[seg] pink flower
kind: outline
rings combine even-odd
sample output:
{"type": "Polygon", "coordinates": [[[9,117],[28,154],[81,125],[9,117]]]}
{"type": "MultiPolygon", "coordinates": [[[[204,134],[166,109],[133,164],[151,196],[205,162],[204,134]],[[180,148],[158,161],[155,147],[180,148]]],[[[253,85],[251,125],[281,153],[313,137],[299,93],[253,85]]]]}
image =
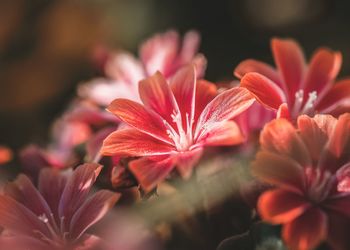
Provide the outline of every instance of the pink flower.
{"type": "Polygon", "coordinates": [[[48,168],[41,171],[39,178],[38,190],[36,189],[30,180],[24,175],[19,175],[15,181],[6,185],[3,192],[0,196],[0,225],[5,229],[5,233],[0,237],[0,244],[12,247],[7,249],[31,249],[40,250],[53,249],[57,250],[78,249],[90,249],[100,241],[97,236],[87,234],[86,230],[102,218],[115,203],[120,195],[106,190],[100,190],[90,197],[87,196],[101,169],[101,166],[94,164],[85,164],[80,166],[69,176],[48,168]]]}
{"type": "Polygon", "coordinates": [[[294,120],[301,114],[313,115],[317,113],[331,114],[337,116],[342,113],[350,111],[350,79],[345,79],[335,83],[335,79],[339,72],[342,60],[341,54],[325,48],[321,48],[316,51],[312,57],[309,65],[306,65],[303,53],[300,47],[294,40],[286,39],[272,39],[271,46],[277,69],[274,68],[262,62],[250,59],[244,61],[238,65],[234,72],[237,77],[241,79],[241,86],[247,88],[255,96],[257,100],[267,108],[277,110],[281,107],[281,112],[280,116],[289,117],[294,120]]]}
{"type": "Polygon", "coordinates": [[[245,110],[254,102],[254,98],[243,88],[238,87],[227,90],[216,96],[216,86],[208,82],[196,80],[195,68],[193,65],[181,69],[168,84],[164,76],[159,72],[140,82],[139,87],[140,97],[144,105],[125,99],[115,99],[107,109],[131,127],[114,132],[105,139],[102,149],[102,155],[114,155],[126,157],[144,157],[131,162],[129,166],[143,188],[148,191],[165,178],[175,166],[181,175],[185,178],[189,177],[193,167],[200,157],[205,146],[234,145],[242,142],[244,138],[237,124],[230,120],[245,110]]]}
{"type": "Polygon", "coordinates": [[[94,101],[101,106],[108,106],[110,102],[117,98],[124,98],[139,101],[138,94],[138,82],[143,79],[152,75],[159,70],[167,79],[171,78],[178,69],[191,62],[197,65],[198,76],[203,76],[206,65],[206,60],[203,55],[197,54],[200,38],[197,32],[193,31],[189,31],[185,35],[181,46],[178,33],[174,31],[169,31],[162,34],[157,34],[142,44],[139,53],[140,59],[136,58],[128,52],[122,51],[110,56],[105,65],[105,73],[109,79],[101,78],[95,79],[88,83],[80,86],[78,90],[79,95],[94,101]]]}
{"type": "Polygon", "coordinates": [[[298,117],[296,129],[287,119],[280,119],[274,120],[265,126],[260,137],[261,148],[252,167],[253,174],[263,181],[276,187],[271,190],[265,191],[260,197],[258,203],[258,210],[263,220],[273,224],[283,224],[282,235],[290,249],[301,250],[315,249],[322,241],[326,241],[333,249],[342,250],[350,249],[350,242],[347,231],[350,227],[350,194],[349,189],[350,155],[350,113],[341,115],[338,120],[329,115],[317,115],[313,118],[303,115],[298,117]]]}

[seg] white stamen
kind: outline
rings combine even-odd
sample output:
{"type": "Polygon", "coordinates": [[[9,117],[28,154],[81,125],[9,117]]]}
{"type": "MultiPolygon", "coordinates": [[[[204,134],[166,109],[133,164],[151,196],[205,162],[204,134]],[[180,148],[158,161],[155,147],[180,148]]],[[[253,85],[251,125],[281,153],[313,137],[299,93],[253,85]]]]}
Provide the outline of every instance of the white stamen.
{"type": "Polygon", "coordinates": [[[317,93],[318,92],[314,91],[308,94],[309,97],[307,101],[304,106],[304,107],[301,113],[304,114],[308,114],[311,110],[311,113],[314,109],[314,104],[317,98],[317,93]]]}
{"type": "Polygon", "coordinates": [[[293,116],[297,116],[301,108],[303,102],[304,92],[302,89],[298,91],[295,94],[295,99],[294,106],[292,112],[293,116]]]}

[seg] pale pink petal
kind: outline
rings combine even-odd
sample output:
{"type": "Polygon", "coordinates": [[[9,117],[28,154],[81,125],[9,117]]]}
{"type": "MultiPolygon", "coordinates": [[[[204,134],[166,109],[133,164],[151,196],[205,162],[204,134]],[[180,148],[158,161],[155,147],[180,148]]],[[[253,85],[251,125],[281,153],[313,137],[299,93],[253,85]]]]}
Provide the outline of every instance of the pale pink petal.
{"type": "Polygon", "coordinates": [[[247,73],[241,80],[240,86],[245,88],[249,90],[255,97],[257,101],[258,101],[267,108],[277,110],[282,103],[286,102],[286,98],[283,92],[277,84],[273,82],[269,79],[262,75],[258,73],[247,73]]]}
{"type": "Polygon", "coordinates": [[[129,167],[132,172],[133,173],[143,189],[147,192],[152,190],[159,183],[164,180],[167,176],[173,169],[175,164],[174,160],[170,157],[159,157],[155,158],[143,158],[130,162],[129,167]]]}
{"type": "Polygon", "coordinates": [[[326,239],[328,229],[333,230],[328,227],[328,223],[326,214],[318,208],[313,208],[307,210],[304,214],[300,216],[291,222],[283,226],[282,235],[288,247],[292,249],[305,250],[315,249],[322,241],[326,239]]]}
{"type": "Polygon", "coordinates": [[[341,66],[342,61],[341,52],[334,52],[328,49],[322,48],[317,50],[311,59],[306,76],[304,84],[304,93],[308,93],[314,91],[319,95],[322,94],[323,89],[326,91],[338,74],[341,66]]]}
{"type": "Polygon", "coordinates": [[[302,196],[298,194],[281,189],[277,189],[273,190],[265,191],[260,197],[258,201],[258,209],[259,213],[263,220],[273,224],[279,224],[286,223],[290,222],[299,216],[307,210],[310,206],[307,200],[302,196]]]}
{"type": "Polygon", "coordinates": [[[200,34],[196,31],[192,30],[187,32],[186,33],[184,36],[181,50],[179,55],[181,64],[182,65],[189,63],[190,63],[195,56],[199,48],[200,43],[201,39],[200,34]]]}
{"type": "Polygon", "coordinates": [[[143,156],[158,155],[169,154],[175,150],[173,146],[165,143],[153,137],[139,131],[135,129],[125,129],[121,130],[118,130],[111,134],[104,140],[101,152],[102,155],[132,156],[143,156]]]}
{"type": "Polygon", "coordinates": [[[139,86],[139,91],[140,97],[145,106],[151,109],[157,113],[163,118],[170,124],[173,122],[171,116],[174,112],[178,112],[179,108],[178,107],[174,96],[166,80],[159,71],[152,76],[140,81],[139,86]]]}
{"type": "Polygon", "coordinates": [[[236,122],[232,121],[224,121],[222,122],[213,123],[210,129],[208,129],[207,133],[201,134],[201,136],[197,139],[196,144],[204,145],[209,146],[215,146],[234,145],[239,144],[244,142],[246,138],[245,137],[242,133],[241,129],[238,126],[236,122]]]}
{"type": "Polygon", "coordinates": [[[289,39],[279,39],[275,38],[271,40],[271,46],[275,62],[279,72],[280,72],[282,79],[282,88],[285,92],[290,94],[287,97],[290,103],[294,103],[295,94],[301,87],[304,75],[305,65],[305,61],[303,53],[299,45],[296,41],[289,39]]]}
{"type": "Polygon", "coordinates": [[[172,73],[172,65],[177,56],[179,49],[179,35],[174,31],[169,31],[162,34],[158,34],[150,38],[150,39],[143,43],[140,49],[140,56],[145,68],[147,75],[153,75],[156,71],[160,71],[165,77],[172,73]]]}
{"type": "Polygon", "coordinates": [[[254,100],[253,96],[245,88],[235,87],[230,89],[223,92],[214,98],[205,108],[201,114],[198,120],[195,133],[195,138],[197,138],[208,131],[209,131],[210,127],[217,122],[221,122],[229,120],[234,118],[247,109],[253,104],[254,100]]]}
{"type": "Polygon", "coordinates": [[[60,218],[63,217],[65,218],[65,226],[67,226],[73,215],[76,211],[81,205],[86,198],[90,190],[101,170],[102,166],[97,164],[91,163],[86,163],[76,168],[72,174],[67,181],[66,185],[63,191],[59,204],[58,212],[60,218]]]}
{"type": "Polygon", "coordinates": [[[280,86],[281,82],[280,76],[279,75],[275,68],[263,62],[258,61],[253,59],[247,59],[240,63],[234,70],[234,74],[237,78],[241,79],[246,74],[251,72],[255,72],[260,74],[266,77],[279,86],[280,86]]]}
{"type": "Polygon", "coordinates": [[[125,99],[116,99],[109,105],[108,110],[119,117],[123,121],[129,125],[137,129],[158,139],[167,142],[171,142],[171,141],[167,133],[167,128],[165,127],[163,119],[159,115],[152,111],[147,109],[142,105],[138,103],[125,99]]]}
{"type": "Polygon", "coordinates": [[[105,72],[107,76],[117,81],[130,86],[135,86],[134,90],[137,85],[139,81],[145,77],[145,74],[141,62],[137,59],[130,53],[123,51],[125,52],[120,52],[115,54],[110,57],[105,66],[105,72]]]}
{"type": "Polygon", "coordinates": [[[22,235],[17,235],[15,236],[0,236],[0,243],[1,249],[6,250],[8,249],[15,250],[33,249],[38,250],[46,250],[52,247],[48,245],[48,244],[41,240],[35,237],[26,236],[22,235]]]}
{"type": "Polygon", "coordinates": [[[123,82],[114,80],[110,80],[103,78],[98,78],[86,83],[84,83],[78,86],[78,96],[91,100],[97,104],[105,107],[109,105],[114,99],[119,98],[126,98],[131,100],[138,101],[139,99],[137,91],[137,83],[130,86],[123,82]]]}
{"type": "Polygon", "coordinates": [[[197,79],[200,79],[204,77],[207,66],[207,61],[206,57],[202,54],[198,54],[193,58],[192,63],[194,65],[196,69],[196,73],[197,79]]]}
{"type": "Polygon", "coordinates": [[[294,160],[284,155],[273,153],[261,151],[256,155],[256,160],[252,163],[251,168],[253,174],[259,179],[270,184],[279,186],[297,193],[301,193],[304,189],[304,176],[303,167],[294,160]]]}
{"type": "Polygon", "coordinates": [[[263,149],[267,151],[273,152],[277,154],[288,156],[300,163],[303,166],[307,166],[311,163],[311,159],[307,148],[297,131],[289,121],[285,119],[275,119],[266,125],[262,131],[260,135],[260,143],[263,149]]]}
{"type": "Polygon", "coordinates": [[[349,112],[350,112],[350,79],[345,79],[336,83],[325,95],[320,101],[317,105],[316,108],[319,112],[325,113],[329,113],[333,115],[337,116],[342,113],[349,112]]]}
{"type": "Polygon", "coordinates": [[[116,193],[106,190],[100,190],[82,204],[81,205],[72,218],[69,230],[70,234],[73,238],[79,238],[90,226],[94,224],[102,218],[114,205],[120,197],[120,194],[116,193]]]}
{"type": "Polygon", "coordinates": [[[347,163],[339,169],[337,170],[336,174],[338,181],[338,183],[337,188],[339,192],[348,192],[350,195],[350,163],[347,163]]]}

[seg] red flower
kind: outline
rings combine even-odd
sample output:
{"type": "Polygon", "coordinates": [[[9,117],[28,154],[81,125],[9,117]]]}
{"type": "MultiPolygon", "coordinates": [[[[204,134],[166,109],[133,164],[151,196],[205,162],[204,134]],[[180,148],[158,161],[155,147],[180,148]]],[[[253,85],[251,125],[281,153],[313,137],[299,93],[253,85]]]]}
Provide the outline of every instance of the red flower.
{"type": "Polygon", "coordinates": [[[340,52],[335,52],[325,48],[321,48],[316,51],[312,57],[309,65],[306,65],[303,53],[299,45],[293,40],[272,39],[271,46],[277,69],[266,64],[255,60],[246,60],[239,64],[234,72],[237,77],[241,78],[241,86],[247,88],[256,98],[261,103],[269,109],[278,110],[283,103],[288,104],[282,108],[282,116],[291,118],[294,120],[301,114],[313,115],[317,113],[322,113],[331,114],[337,116],[342,113],[350,111],[350,79],[344,79],[334,84],[334,81],[340,70],[342,59],[340,52]]]}
{"type": "Polygon", "coordinates": [[[115,99],[107,109],[132,127],[130,128],[116,131],[107,137],[102,148],[102,154],[106,155],[133,156],[145,156],[145,157],[131,162],[129,167],[145,190],[150,190],[159,182],[165,178],[175,165],[182,176],[186,178],[190,176],[193,166],[200,157],[204,146],[225,145],[234,145],[240,143],[244,140],[238,125],[230,120],[245,110],[253,103],[254,99],[246,89],[237,87],[227,90],[216,96],[216,86],[206,81],[197,81],[194,66],[190,66],[182,69],[174,76],[169,85],[162,74],[158,72],[154,75],[140,82],[139,91],[143,105],[130,100],[122,99],[115,99]]]}
{"type": "Polygon", "coordinates": [[[7,249],[34,249],[38,250],[55,249],[89,249],[90,244],[98,242],[98,237],[86,233],[86,230],[102,218],[115,203],[120,195],[103,189],[90,197],[87,196],[100,171],[101,166],[94,164],[85,164],[80,166],[69,176],[63,174],[49,168],[43,169],[40,174],[38,188],[37,190],[32,183],[25,175],[21,175],[12,183],[5,186],[3,194],[0,195],[0,224],[5,230],[6,234],[0,238],[1,245],[12,246],[7,249]]]}
{"type": "Polygon", "coordinates": [[[348,113],[340,116],[338,120],[329,115],[317,115],[313,118],[303,115],[298,118],[296,129],[287,119],[280,119],[274,120],[265,126],[260,136],[261,150],[257,155],[256,160],[252,166],[253,174],[266,183],[274,185],[274,189],[264,192],[260,197],[258,203],[258,210],[263,220],[275,224],[283,224],[282,236],[287,244],[291,249],[304,250],[313,249],[325,239],[334,249],[341,250],[350,249],[350,242],[347,231],[350,227],[350,200],[349,179],[350,165],[350,114],[348,113]]]}
{"type": "Polygon", "coordinates": [[[80,86],[78,90],[80,96],[94,101],[101,106],[108,106],[115,98],[127,98],[135,101],[139,101],[138,92],[138,82],[143,79],[152,75],[158,70],[168,79],[173,76],[178,69],[187,64],[192,62],[197,66],[198,76],[203,76],[206,65],[206,60],[203,55],[197,53],[200,41],[200,37],[198,33],[194,31],[190,31],[185,34],[182,44],[179,38],[179,34],[174,31],[169,31],[162,34],[157,34],[146,41],[141,45],[139,53],[140,59],[136,58],[128,52],[122,51],[111,55],[105,66],[105,72],[108,79],[102,78],[95,79],[88,83],[80,86]]]}

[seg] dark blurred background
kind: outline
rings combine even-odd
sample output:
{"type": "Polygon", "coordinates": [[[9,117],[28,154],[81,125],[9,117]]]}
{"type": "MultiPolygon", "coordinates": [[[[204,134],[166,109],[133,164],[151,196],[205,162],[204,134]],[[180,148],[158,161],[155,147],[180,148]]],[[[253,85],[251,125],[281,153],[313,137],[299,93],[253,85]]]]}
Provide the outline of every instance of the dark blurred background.
{"type": "Polygon", "coordinates": [[[47,138],[49,125],[65,108],[69,101],[74,95],[77,84],[93,77],[98,73],[93,62],[97,46],[106,45],[112,48],[124,48],[136,53],[139,44],[145,39],[156,32],[161,32],[173,27],[182,33],[189,29],[197,29],[202,35],[201,51],[208,57],[207,79],[214,81],[232,79],[233,68],[242,60],[250,57],[272,62],[269,41],[272,36],[293,37],[303,45],[308,57],[316,47],[323,45],[343,52],[344,60],[341,76],[350,75],[350,34],[349,30],[350,18],[350,1],[330,0],[230,0],[213,1],[181,0],[172,1],[156,0],[43,0],[0,0],[0,144],[6,144],[17,149],[30,142],[44,143],[47,138]]]}

